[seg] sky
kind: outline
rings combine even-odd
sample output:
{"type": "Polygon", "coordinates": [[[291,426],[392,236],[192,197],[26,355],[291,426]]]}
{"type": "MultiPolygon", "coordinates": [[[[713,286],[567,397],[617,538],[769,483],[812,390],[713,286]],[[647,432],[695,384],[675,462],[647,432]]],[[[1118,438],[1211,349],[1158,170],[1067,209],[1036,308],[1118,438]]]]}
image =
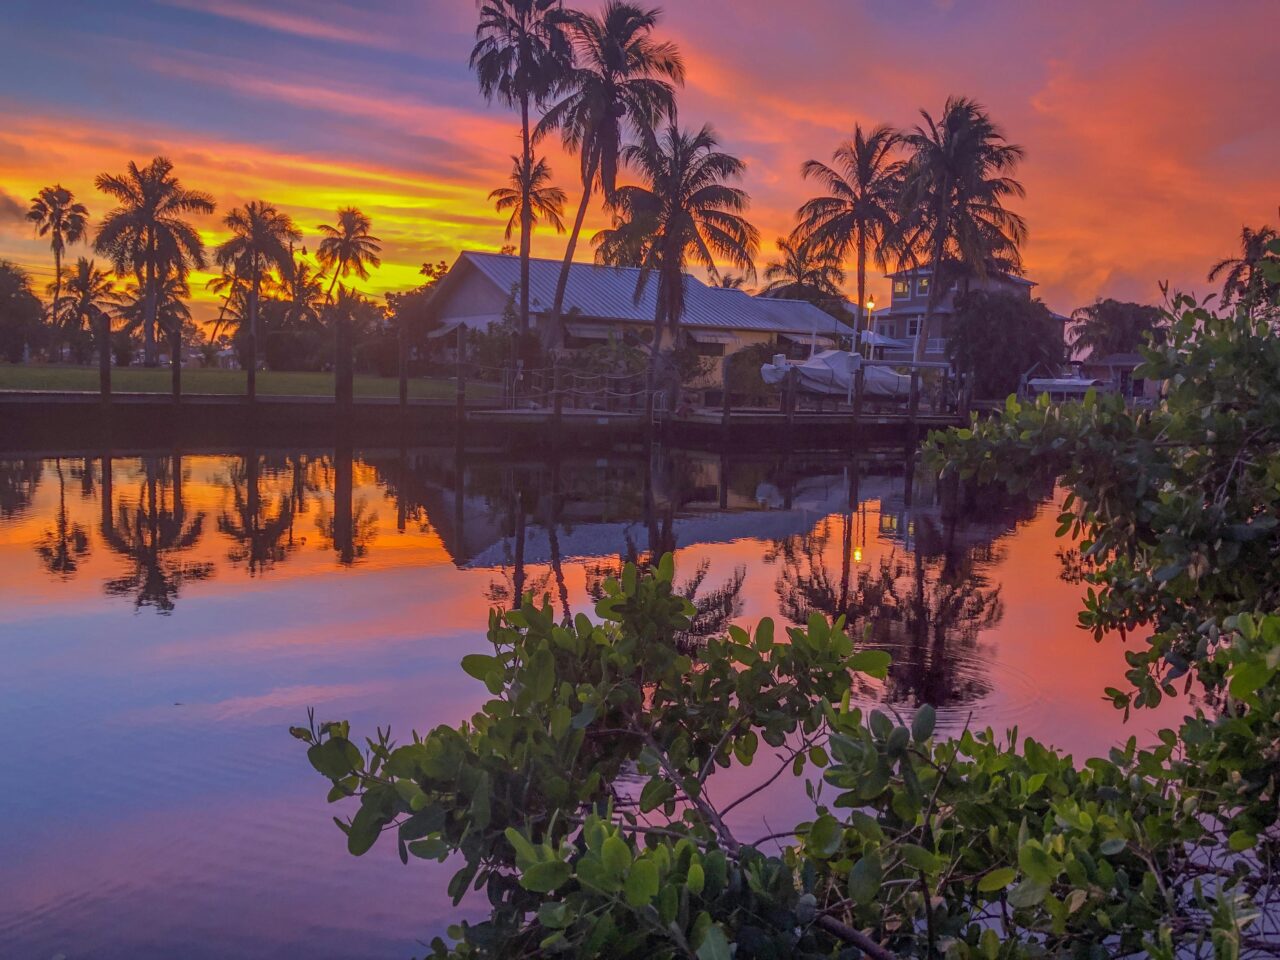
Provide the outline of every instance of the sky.
{"type": "MultiPolygon", "coordinates": [[[[1029,223],[1025,271],[1049,306],[1065,314],[1102,296],[1159,303],[1161,280],[1182,291],[1209,293],[1205,275],[1211,263],[1236,252],[1241,225],[1276,221],[1280,193],[1280,129],[1272,87],[1280,30],[1280,4],[1272,0],[1079,0],[1069,4],[992,0],[667,0],[659,35],[680,44],[689,74],[679,101],[682,125],[713,124],[725,149],[746,159],[752,221],[761,229],[763,268],[801,203],[818,191],[799,174],[805,159],[826,159],[855,124],[914,126],[923,107],[936,115],[950,93],[979,99],[1028,156],[1018,172],[1028,196],[1012,205],[1029,223]]],[[[361,289],[375,296],[417,285],[422,262],[453,259],[462,249],[499,249],[505,224],[486,198],[507,176],[519,141],[515,115],[482,99],[467,66],[477,16],[471,0],[6,0],[0,69],[0,257],[27,266],[42,287],[52,276],[51,254],[21,216],[38,188],[57,181],[73,190],[97,218],[111,206],[93,187],[93,176],[166,154],[185,185],[213,193],[220,209],[198,225],[210,245],[223,238],[220,216],[249,200],[266,199],[294,216],[312,247],[338,207],[355,204],[371,216],[384,245],[384,265],[361,289]]],[[[577,203],[576,164],[553,147],[547,149],[557,180],[577,203]]],[[[535,255],[562,257],[563,240],[547,230],[534,238],[535,255]]],[[[213,300],[197,274],[192,287],[207,311],[213,300]]],[[[876,276],[870,291],[887,304],[888,284],[876,276]]],[[[606,225],[603,213],[593,211],[587,232],[606,225]]],[[[598,0],[571,0],[589,10],[598,0]]]]}

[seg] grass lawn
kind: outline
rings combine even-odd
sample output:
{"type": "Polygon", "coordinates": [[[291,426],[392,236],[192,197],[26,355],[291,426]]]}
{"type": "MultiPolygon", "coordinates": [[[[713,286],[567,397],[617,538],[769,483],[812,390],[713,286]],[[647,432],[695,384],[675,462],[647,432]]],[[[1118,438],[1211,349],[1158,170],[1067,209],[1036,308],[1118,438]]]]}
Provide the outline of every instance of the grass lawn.
{"type": "MultiPolygon", "coordinates": [[[[41,364],[19,365],[0,363],[0,390],[49,391],[98,391],[99,375],[97,366],[49,365],[41,364]]],[[[258,390],[261,395],[294,396],[333,396],[333,377],[331,373],[261,371],[258,375],[258,390]]],[[[183,394],[245,394],[245,371],[193,368],[182,371],[183,394]]],[[[144,393],[170,393],[172,372],[167,368],[112,367],[112,387],[114,391],[144,393]]],[[[356,397],[398,397],[398,379],[358,375],[353,379],[356,397]]],[[[409,379],[409,391],[411,398],[434,399],[452,399],[456,393],[453,381],[438,379],[409,379]]],[[[467,383],[468,397],[491,397],[495,388],[490,384],[467,383]]]]}

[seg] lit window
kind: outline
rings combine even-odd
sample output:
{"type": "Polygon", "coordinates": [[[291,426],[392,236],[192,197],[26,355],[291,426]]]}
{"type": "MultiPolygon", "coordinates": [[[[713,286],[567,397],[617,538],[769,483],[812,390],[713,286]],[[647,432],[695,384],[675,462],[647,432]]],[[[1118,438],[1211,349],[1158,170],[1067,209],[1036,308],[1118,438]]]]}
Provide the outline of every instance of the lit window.
{"type": "Polygon", "coordinates": [[[917,296],[926,296],[929,290],[930,278],[928,277],[920,277],[917,281],[917,296]]]}
{"type": "Polygon", "coordinates": [[[896,296],[908,296],[910,293],[910,285],[908,280],[904,279],[899,279],[894,281],[893,288],[893,294],[896,296]]]}

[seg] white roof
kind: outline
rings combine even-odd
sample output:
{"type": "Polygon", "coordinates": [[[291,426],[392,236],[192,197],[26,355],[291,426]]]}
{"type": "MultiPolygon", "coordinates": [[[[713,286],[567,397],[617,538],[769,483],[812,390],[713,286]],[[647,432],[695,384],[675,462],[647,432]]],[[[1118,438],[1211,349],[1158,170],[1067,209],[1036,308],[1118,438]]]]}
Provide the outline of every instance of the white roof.
{"type": "MultiPolygon", "coordinates": [[[[819,334],[852,336],[852,329],[806,301],[753,297],[740,290],[711,287],[686,274],[685,310],[681,326],[773,333],[819,334]]],[[[570,270],[564,305],[565,315],[574,310],[583,319],[652,323],[656,307],[657,276],[650,276],[638,301],[636,295],[640,270],[574,262],[570,270]]],[[[465,261],[506,293],[519,284],[521,263],[516,256],[469,251],[462,253],[439,291],[447,297],[448,281],[465,261]]],[[[537,313],[547,312],[553,304],[561,261],[530,259],[530,308],[537,313]]]]}

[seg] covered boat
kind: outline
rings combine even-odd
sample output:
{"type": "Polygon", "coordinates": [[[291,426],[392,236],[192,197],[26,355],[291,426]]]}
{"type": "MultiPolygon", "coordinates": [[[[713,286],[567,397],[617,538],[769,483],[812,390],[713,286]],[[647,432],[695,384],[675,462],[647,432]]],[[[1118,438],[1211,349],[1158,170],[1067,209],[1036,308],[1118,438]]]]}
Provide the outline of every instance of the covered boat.
{"type": "Polygon", "coordinates": [[[911,377],[896,373],[888,367],[864,362],[863,356],[848,351],[827,350],[814,353],[807,361],[791,362],[782,354],[775,355],[772,362],[762,366],[761,373],[765,383],[771,385],[782,385],[791,371],[796,378],[797,386],[802,393],[852,398],[859,368],[863,370],[864,378],[863,396],[875,399],[908,400],[911,390],[911,377]]]}

